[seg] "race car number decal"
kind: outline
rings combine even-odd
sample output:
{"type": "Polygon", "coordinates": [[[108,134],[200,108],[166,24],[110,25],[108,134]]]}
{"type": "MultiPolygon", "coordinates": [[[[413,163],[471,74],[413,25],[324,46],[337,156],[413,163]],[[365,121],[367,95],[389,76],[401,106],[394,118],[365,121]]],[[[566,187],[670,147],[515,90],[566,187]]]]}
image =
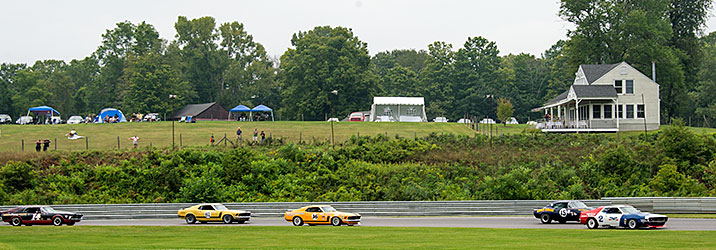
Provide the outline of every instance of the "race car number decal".
{"type": "Polygon", "coordinates": [[[598,218],[599,223],[600,222],[603,222],[603,216],[600,215],[598,218]]]}
{"type": "Polygon", "coordinates": [[[32,220],[39,220],[41,219],[41,215],[40,213],[37,213],[33,214],[31,221],[32,220]]]}
{"type": "Polygon", "coordinates": [[[210,218],[211,216],[211,212],[210,211],[206,211],[204,214],[205,216],[205,218],[210,218]]]}
{"type": "Polygon", "coordinates": [[[559,212],[559,215],[562,217],[567,217],[568,214],[567,209],[563,209],[565,208],[561,209],[559,212]]]}
{"type": "Polygon", "coordinates": [[[318,220],[318,214],[317,213],[313,213],[312,215],[312,219],[314,220],[318,220]]]}

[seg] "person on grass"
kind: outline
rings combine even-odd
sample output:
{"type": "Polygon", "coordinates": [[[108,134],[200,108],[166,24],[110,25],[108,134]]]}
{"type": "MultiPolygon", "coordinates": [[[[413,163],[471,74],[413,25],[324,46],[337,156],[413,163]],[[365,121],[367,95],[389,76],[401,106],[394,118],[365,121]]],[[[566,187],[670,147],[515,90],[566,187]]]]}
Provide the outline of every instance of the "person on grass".
{"type": "Polygon", "coordinates": [[[253,142],[258,142],[258,131],[256,127],[253,133],[253,142]]]}
{"type": "Polygon", "coordinates": [[[138,146],[139,137],[135,135],[135,136],[129,138],[129,140],[131,140],[133,144],[133,148],[134,146],[135,150],[138,146]]]}

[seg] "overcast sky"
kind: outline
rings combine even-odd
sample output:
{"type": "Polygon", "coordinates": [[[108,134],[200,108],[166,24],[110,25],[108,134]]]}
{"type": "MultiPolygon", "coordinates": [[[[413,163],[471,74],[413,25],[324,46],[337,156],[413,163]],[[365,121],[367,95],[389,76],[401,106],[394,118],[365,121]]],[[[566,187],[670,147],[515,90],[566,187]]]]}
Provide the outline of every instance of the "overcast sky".
{"type": "MultiPolygon", "coordinates": [[[[557,41],[566,38],[566,31],[573,26],[557,17],[559,0],[481,0],[477,1],[431,0],[375,0],[249,1],[181,1],[139,0],[107,1],[88,0],[84,1],[47,1],[25,0],[20,1],[3,1],[0,5],[0,62],[23,63],[31,64],[41,59],[59,59],[67,61],[84,58],[92,53],[100,43],[102,34],[119,22],[128,20],[134,23],[145,21],[155,26],[163,39],[173,40],[175,35],[174,24],[178,16],[196,17],[213,16],[219,23],[235,21],[241,22],[254,39],[264,45],[270,55],[280,55],[289,47],[291,35],[300,30],[309,30],[322,25],[351,27],[358,38],[367,43],[371,55],[381,51],[397,49],[426,49],[427,45],[435,41],[446,41],[458,49],[468,37],[481,36],[496,42],[502,54],[517,53],[527,53],[539,55],[557,41]]],[[[716,29],[716,20],[709,18],[707,33],[716,29]]]]}

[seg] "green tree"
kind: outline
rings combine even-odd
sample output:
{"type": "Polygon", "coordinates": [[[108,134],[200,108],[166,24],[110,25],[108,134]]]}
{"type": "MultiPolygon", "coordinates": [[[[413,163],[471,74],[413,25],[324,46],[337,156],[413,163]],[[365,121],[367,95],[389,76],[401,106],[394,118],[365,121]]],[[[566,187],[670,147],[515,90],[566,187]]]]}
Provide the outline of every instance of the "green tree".
{"type": "Polygon", "coordinates": [[[499,85],[502,83],[499,71],[500,64],[499,51],[495,42],[490,41],[483,37],[471,37],[465,42],[464,46],[457,51],[455,58],[455,72],[453,85],[451,94],[455,97],[452,106],[451,118],[463,117],[465,115],[475,115],[479,117],[486,115],[494,114],[490,101],[485,96],[489,94],[492,95],[503,96],[507,91],[504,85],[499,85]]]}
{"type": "Polygon", "coordinates": [[[170,65],[161,62],[160,56],[156,54],[149,54],[136,58],[129,56],[123,77],[123,85],[126,86],[120,96],[123,101],[122,110],[127,113],[140,113],[157,112],[165,114],[171,111],[171,102],[167,97],[171,94],[177,95],[174,105],[181,107],[189,100],[194,98],[195,94],[188,82],[181,80],[177,71],[173,69],[170,65]]]}
{"type": "Polygon", "coordinates": [[[218,43],[221,35],[216,30],[216,23],[214,18],[208,16],[190,20],[183,16],[180,16],[175,24],[176,33],[176,47],[179,48],[180,64],[176,65],[183,73],[184,79],[192,85],[197,95],[195,102],[212,102],[217,101],[225,89],[224,84],[223,74],[229,64],[229,58],[227,54],[219,49],[218,43]]]}
{"type": "Polygon", "coordinates": [[[513,116],[514,111],[513,106],[509,99],[503,98],[498,98],[497,101],[498,106],[497,107],[497,117],[506,127],[506,123],[509,118],[513,116]]]}
{"type": "Polygon", "coordinates": [[[364,110],[370,106],[373,95],[377,89],[377,78],[373,70],[367,48],[367,44],[359,40],[349,28],[322,26],[309,31],[295,33],[291,41],[292,46],[282,55],[280,69],[282,76],[281,94],[283,105],[281,112],[285,118],[292,119],[323,120],[325,115],[330,113],[331,97],[335,116],[341,117],[353,111],[364,110]],[[338,96],[330,96],[333,90],[338,90],[338,96]]]}
{"type": "Polygon", "coordinates": [[[13,117],[17,117],[20,113],[14,107],[12,99],[18,90],[18,85],[14,82],[18,72],[26,68],[26,64],[18,64],[2,63],[0,66],[0,93],[5,93],[0,96],[0,112],[9,114],[13,117]]]}

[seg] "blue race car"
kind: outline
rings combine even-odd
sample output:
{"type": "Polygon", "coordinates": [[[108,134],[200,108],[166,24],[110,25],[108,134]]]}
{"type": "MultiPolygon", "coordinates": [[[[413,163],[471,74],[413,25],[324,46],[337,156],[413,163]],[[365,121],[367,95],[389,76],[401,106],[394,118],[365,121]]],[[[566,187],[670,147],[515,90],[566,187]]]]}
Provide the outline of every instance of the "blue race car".
{"type": "Polygon", "coordinates": [[[593,210],[580,201],[556,201],[540,209],[534,209],[533,214],[535,218],[539,219],[544,224],[548,224],[553,221],[557,221],[560,223],[565,223],[568,221],[579,221],[581,212],[584,211],[593,210]]]}

